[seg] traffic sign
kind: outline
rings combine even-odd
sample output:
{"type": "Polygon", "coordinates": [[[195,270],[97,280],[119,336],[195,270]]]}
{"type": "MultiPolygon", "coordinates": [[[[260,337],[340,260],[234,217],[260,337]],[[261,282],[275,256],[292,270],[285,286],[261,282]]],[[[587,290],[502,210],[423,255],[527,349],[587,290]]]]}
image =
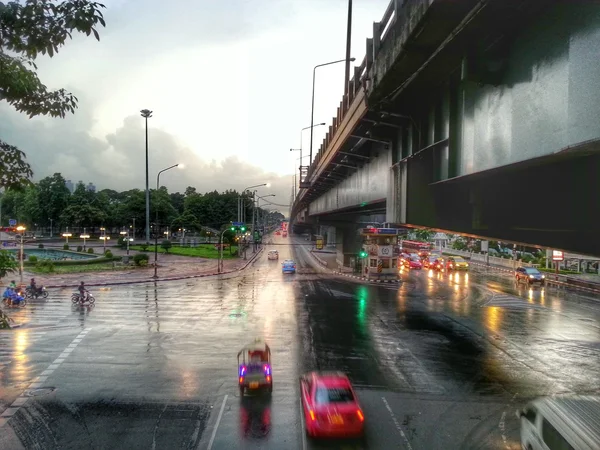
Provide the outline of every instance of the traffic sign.
{"type": "Polygon", "coordinates": [[[12,227],[16,226],[17,224],[17,220],[15,219],[9,219],[9,226],[12,227]]]}
{"type": "Polygon", "coordinates": [[[563,261],[564,259],[564,254],[562,251],[554,250],[552,252],[552,260],[555,261],[563,261]]]}
{"type": "Polygon", "coordinates": [[[244,222],[232,222],[232,225],[238,227],[240,227],[244,225],[244,222]]]}

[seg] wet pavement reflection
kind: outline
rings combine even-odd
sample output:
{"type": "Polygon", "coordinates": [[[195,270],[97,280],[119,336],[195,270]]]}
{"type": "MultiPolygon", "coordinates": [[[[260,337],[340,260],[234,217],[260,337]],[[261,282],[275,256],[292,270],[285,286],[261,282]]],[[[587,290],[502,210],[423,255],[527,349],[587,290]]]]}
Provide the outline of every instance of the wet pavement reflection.
{"type": "Polygon", "coordinates": [[[53,291],[47,301],[34,300],[25,308],[10,313],[26,326],[0,335],[0,448],[198,448],[202,449],[395,448],[519,448],[518,424],[513,411],[529,398],[565,393],[600,393],[600,303],[590,295],[544,287],[517,284],[509,275],[484,268],[460,273],[442,273],[425,270],[401,271],[401,285],[362,284],[329,275],[317,267],[304,241],[278,237],[270,248],[279,249],[280,261],[269,261],[264,254],[242,276],[120,286],[94,290],[95,306],[71,305],[69,289],[53,291]],[[305,437],[299,402],[298,377],[309,370],[344,370],[355,385],[367,418],[365,440],[337,441],[312,441],[305,437]],[[274,394],[238,397],[236,355],[241,347],[256,337],[263,337],[272,348],[274,394]],[[281,260],[294,257],[300,270],[294,275],[281,274],[281,260]],[[41,395],[23,396],[35,387],[41,395]]]}

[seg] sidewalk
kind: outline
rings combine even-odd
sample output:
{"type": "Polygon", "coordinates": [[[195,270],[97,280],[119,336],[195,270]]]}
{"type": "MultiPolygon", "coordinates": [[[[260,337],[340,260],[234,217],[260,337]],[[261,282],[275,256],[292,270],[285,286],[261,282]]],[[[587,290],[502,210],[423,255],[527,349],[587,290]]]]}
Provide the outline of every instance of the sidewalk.
{"type": "MultiPolygon", "coordinates": [[[[231,274],[244,269],[249,265],[263,252],[261,248],[256,254],[248,253],[248,259],[234,258],[223,261],[223,272],[218,274],[218,261],[214,259],[205,259],[193,257],[185,257],[177,255],[159,254],[158,261],[158,280],[163,281],[231,274]]],[[[146,268],[135,268],[102,272],[93,272],[51,275],[42,275],[25,271],[23,279],[36,278],[37,285],[42,285],[48,288],[67,287],[76,287],[81,281],[85,281],[86,286],[96,286],[140,283],[154,281],[154,267],[151,265],[146,268]]],[[[112,249],[114,256],[127,253],[118,249],[112,249]]],[[[153,264],[153,256],[150,254],[150,264],[153,264]]]]}

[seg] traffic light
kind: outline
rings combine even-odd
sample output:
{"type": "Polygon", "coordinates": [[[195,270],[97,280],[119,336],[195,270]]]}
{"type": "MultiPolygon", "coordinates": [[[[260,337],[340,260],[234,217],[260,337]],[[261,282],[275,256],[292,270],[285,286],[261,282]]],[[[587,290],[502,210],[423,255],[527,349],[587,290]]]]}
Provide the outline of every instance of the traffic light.
{"type": "Polygon", "coordinates": [[[240,228],[241,233],[242,232],[245,232],[246,230],[245,224],[244,226],[243,224],[240,228]]]}
{"type": "Polygon", "coordinates": [[[362,250],[359,253],[359,257],[361,258],[365,258],[369,255],[368,254],[366,251],[362,250]]]}
{"type": "Polygon", "coordinates": [[[233,226],[229,229],[232,231],[236,231],[236,227],[234,226],[233,226]]]}

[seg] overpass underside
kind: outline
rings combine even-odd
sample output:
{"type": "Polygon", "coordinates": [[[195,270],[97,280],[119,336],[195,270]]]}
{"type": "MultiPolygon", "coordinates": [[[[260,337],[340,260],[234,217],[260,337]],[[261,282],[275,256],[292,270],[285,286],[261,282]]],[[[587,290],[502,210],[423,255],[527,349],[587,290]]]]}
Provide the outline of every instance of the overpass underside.
{"type": "Polygon", "coordinates": [[[306,190],[296,208],[305,223],[351,222],[360,209],[385,199],[385,222],[432,228],[583,253],[600,254],[600,239],[596,236],[600,219],[600,143],[600,62],[595,49],[600,48],[600,3],[552,0],[422,1],[404,2],[407,9],[378,46],[370,51],[373,58],[365,100],[366,108],[348,132],[343,126],[344,138],[334,137],[336,156],[330,166],[315,170],[311,188],[306,190]]]}

